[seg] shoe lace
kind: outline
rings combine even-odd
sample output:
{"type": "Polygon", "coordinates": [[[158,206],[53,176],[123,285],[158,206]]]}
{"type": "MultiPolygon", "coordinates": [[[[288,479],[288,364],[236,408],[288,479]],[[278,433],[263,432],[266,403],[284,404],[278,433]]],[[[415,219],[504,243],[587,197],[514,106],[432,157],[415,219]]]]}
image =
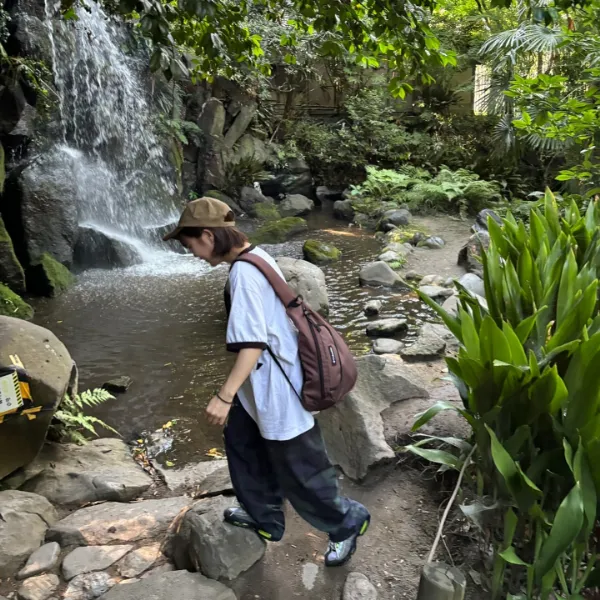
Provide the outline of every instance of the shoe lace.
{"type": "Polygon", "coordinates": [[[329,541],[328,549],[328,553],[332,553],[338,554],[342,551],[344,542],[337,542],[329,541]]]}

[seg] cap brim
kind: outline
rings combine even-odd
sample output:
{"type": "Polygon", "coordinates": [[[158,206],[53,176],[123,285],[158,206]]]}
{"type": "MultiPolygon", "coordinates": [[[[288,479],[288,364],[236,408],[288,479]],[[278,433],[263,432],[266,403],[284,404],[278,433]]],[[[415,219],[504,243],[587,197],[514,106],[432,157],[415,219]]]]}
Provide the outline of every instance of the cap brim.
{"type": "Polygon", "coordinates": [[[173,230],[165,235],[162,239],[163,241],[167,241],[178,238],[179,235],[183,228],[179,227],[178,227],[173,230]]]}

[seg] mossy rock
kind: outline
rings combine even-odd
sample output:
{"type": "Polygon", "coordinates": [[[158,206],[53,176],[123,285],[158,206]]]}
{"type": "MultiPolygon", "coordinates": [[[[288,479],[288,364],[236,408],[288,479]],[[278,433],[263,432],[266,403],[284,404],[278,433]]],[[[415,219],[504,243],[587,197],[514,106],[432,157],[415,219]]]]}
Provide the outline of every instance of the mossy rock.
{"type": "Polygon", "coordinates": [[[63,292],[74,283],[75,278],[67,268],[47,253],[43,253],[39,263],[28,269],[27,278],[28,290],[38,295],[54,297],[63,292]]]}
{"type": "Polygon", "coordinates": [[[252,206],[251,216],[264,221],[275,221],[281,219],[281,215],[275,205],[271,203],[259,203],[252,206]]]}
{"type": "Polygon", "coordinates": [[[33,308],[28,304],[19,296],[6,286],[0,283],[0,315],[29,320],[33,319],[33,308]]]}
{"type": "Polygon", "coordinates": [[[251,236],[251,241],[256,244],[271,244],[282,243],[288,240],[295,235],[307,231],[308,227],[306,221],[299,217],[287,217],[277,221],[273,221],[264,225],[251,236]]]}
{"type": "Polygon", "coordinates": [[[407,260],[406,257],[401,256],[396,260],[390,263],[388,263],[390,267],[391,268],[395,271],[402,270],[406,264],[407,260]]]}
{"type": "Polygon", "coordinates": [[[303,252],[305,260],[317,265],[326,264],[339,260],[342,254],[340,250],[334,246],[315,240],[307,240],[303,247],[303,252]]]}
{"type": "Polygon", "coordinates": [[[203,194],[203,197],[207,197],[216,199],[221,201],[228,205],[236,215],[240,215],[243,212],[237,201],[236,201],[229,196],[217,190],[209,190],[203,194]]]}
{"type": "Polygon", "coordinates": [[[407,226],[403,227],[399,227],[387,233],[385,237],[387,244],[399,243],[400,244],[408,243],[413,244],[416,235],[426,236],[428,235],[426,231],[416,227],[407,226]]]}
{"type": "Polygon", "coordinates": [[[12,241],[4,225],[2,218],[0,216],[0,282],[5,284],[15,292],[22,293],[25,291],[25,275],[22,267],[15,253],[12,241]]]}

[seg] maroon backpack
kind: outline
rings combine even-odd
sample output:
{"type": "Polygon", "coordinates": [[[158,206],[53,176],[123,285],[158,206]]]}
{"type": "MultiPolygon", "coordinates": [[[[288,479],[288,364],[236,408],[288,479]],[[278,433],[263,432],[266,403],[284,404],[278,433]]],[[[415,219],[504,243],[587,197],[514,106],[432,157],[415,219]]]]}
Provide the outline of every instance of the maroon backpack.
{"type": "Polygon", "coordinates": [[[304,376],[304,383],[301,395],[293,386],[278,359],[268,347],[269,352],[306,410],[313,412],[327,409],[339,402],[353,389],[357,379],[357,368],[354,358],[342,337],[326,320],[304,303],[302,297],[297,295],[281,277],[264,259],[249,253],[239,255],[235,262],[241,261],[250,263],[261,271],[283,304],[289,317],[298,331],[299,354],[304,376]]]}

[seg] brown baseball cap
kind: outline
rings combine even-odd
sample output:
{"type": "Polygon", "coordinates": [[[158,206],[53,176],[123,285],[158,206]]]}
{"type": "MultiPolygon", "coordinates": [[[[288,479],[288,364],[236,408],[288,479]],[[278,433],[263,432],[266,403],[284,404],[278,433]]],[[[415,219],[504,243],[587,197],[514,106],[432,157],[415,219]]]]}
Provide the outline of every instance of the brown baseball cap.
{"type": "Polygon", "coordinates": [[[235,219],[234,214],[230,207],[225,203],[219,200],[207,197],[203,197],[192,201],[188,203],[183,211],[176,228],[163,237],[163,241],[177,238],[182,230],[187,227],[215,228],[224,227],[231,227],[235,226],[235,219]]]}

